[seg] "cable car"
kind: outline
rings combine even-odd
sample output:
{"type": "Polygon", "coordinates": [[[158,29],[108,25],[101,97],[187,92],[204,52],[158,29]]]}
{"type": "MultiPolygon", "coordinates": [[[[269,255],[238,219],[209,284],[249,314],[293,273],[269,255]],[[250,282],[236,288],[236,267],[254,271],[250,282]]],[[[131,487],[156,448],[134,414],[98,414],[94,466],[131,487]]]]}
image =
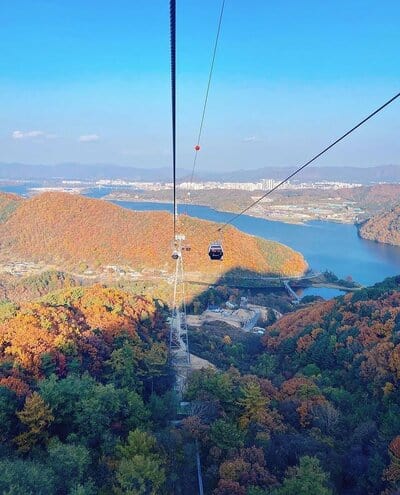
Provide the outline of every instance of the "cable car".
{"type": "Polygon", "coordinates": [[[199,151],[201,149],[200,145],[196,144],[198,145],[195,145],[194,149],[196,150],[194,151],[199,151]]]}
{"type": "Polygon", "coordinates": [[[180,255],[179,251],[175,250],[174,250],[172,254],[172,259],[176,260],[178,259],[180,255]]]}
{"type": "Polygon", "coordinates": [[[208,250],[208,254],[211,260],[220,260],[222,259],[224,254],[222,245],[220,241],[216,241],[212,243],[211,243],[208,250]]]}

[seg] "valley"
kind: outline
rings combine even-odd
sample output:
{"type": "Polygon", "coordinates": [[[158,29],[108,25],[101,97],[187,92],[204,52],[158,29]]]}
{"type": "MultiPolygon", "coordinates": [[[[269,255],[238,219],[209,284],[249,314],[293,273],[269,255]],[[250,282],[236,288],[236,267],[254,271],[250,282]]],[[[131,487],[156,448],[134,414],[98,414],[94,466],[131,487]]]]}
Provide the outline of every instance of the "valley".
{"type": "Polygon", "coordinates": [[[225,0],[140,2],[22,0],[1,3],[0,145],[0,495],[400,495],[400,248],[399,33],[400,1],[385,2],[230,2],[225,0]]]}

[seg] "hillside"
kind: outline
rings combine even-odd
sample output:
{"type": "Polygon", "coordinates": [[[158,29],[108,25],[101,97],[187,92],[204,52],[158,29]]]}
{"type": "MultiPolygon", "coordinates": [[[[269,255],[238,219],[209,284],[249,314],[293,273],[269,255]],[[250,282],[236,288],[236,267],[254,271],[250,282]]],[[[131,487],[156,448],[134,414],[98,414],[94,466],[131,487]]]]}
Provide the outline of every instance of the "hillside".
{"type": "Polygon", "coordinates": [[[18,373],[29,381],[32,376],[40,378],[47,372],[50,365],[60,377],[64,374],[69,360],[77,357],[88,369],[96,370],[112,351],[107,350],[120,335],[135,339],[141,336],[146,339],[149,332],[143,324],[147,321],[151,324],[146,326],[153,329],[158,318],[155,304],[148,298],[130,295],[120,290],[98,286],[87,288],[75,288],[52,293],[39,302],[25,303],[16,309],[14,314],[1,315],[3,320],[0,326],[0,362],[5,362],[11,359],[20,369],[18,373]],[[42,360],[46,355],[46,365],[42,360]]]}
{"type": "Polygon", "coordinates": [[[400,246],[400,206],[396,206],[390,210],[372,217],[360,226],[359,233],[362,238],[392,245],[400,246]]]}
{"type": "Polygon", "coordinates": [[[165,323],[159,307],[149,298],[132,296],[119,290],[94,286],[87,289],[79,288],[56,293],[39,302],[25,304],[6,315],[0,325],[0,493],[51,495],[94,495],[100,493],[128,493],[123,488],[128,486],[132,489],[129,493],[144,493],[136,490],[141,482],[153,488],[152,493],[173,493],[167,489],[159,490],[165,483],[165,451],[160,448],[150,431],[163,427],[165,420],[159,419],[162,414],[168,414],[168,405],[173,399],[163,396],[172,386],[170,369],[167,358],[165,323]],[[141,456],[138,463],[134,453],[141,456]]]}
{"type": "Polygon", "coordinates": [[[397,495],[400,485],[400,277],[395,277],[369,288],[287,314],[267,328],[263,337],[248,332],[236,335],[227,328],[197,338],[197,349],[205,345],[217,360],[224,355],[222,370],[210,368],[192,372],[184,397],[189,403],[185,417],[179,416],[179,428],[173,427],[177,406],[173,392],[173,373],[167,358],[167,327],[163,308],[148,297],[133,296],[121,290],[98,286],[61,290],[32,303],[24,303],[17,307],[0,307],[0,493],[38,493],[42,495],[68,495],[106,493],[117,495],[125,493],[189,494],[196,485],[196,449],[200,454],[205,495],[397,495]]]}
{"type": "MultiPolygon", "coordinates": [[[[16,208],[0,225],[0,260],[4,262],[17,260],[43,262],[59,267],[74,269],[88,267],[95,270],[106,265],[127,266],[135,270],[171,270],[173,263],[171,258],[172,218],[168,212],[134,212],[104,201],[63,193],[45,193],[30,199],[20,200],[16,208]]],[[[186,271],[207,273],[215,278],[235,267],[270,274],[301,275],[307,267],[302,255],[276,242],[265,241],[243,233],[230,226],[224,232],[223,241],[226,254],[223,263],[211,263],[207,255],[208,244],[218,236],[214,223],[188,217],[181,217],[180,230],[185,233],[192,250],[184,254],[186,271]]]]}
{"type": "Polygon", "coordinates": [[[191,400],[202,398],[202,410],[187,420],[186,427],[202,444],[203,468],[208,480],[213,476],[214,495],[240,494],[303,495],[396,495],[400,487],[400,276],[362,290],[325,302],[320,302],[286,315],[268,327],[260,342],[256,335],[241,335],[239,339],[227,329],[196,336],[195,347],[225,371],[204,371],[194,374],[190,379],[187,396],[191,400]]]}
{"type": "MultiPolygon", "coordinates": [[[[263,340],[269,354],[274,357],[276,371],[289,380],[308,383],[324,397],[326,412],[322,415],[317,413],[318,407],[312,405],[315,392],[302,404],[300,399],[297,410],[300,416],[304,413],[309,427],[304,425],[304,430],[323,421],[327,441],[337,455],[335,471],[341,470],[341,493],[379,493],[386,486],[394,489],[384,493],[396,493],[400,480],[400,450],[397,446],[400,442],[400,397],[399,392],[400,358],[400,277],[395,277],[366,289],[286,315],[268,330],[263,340]],[[371,473],[369,479],[364,476],[365,472],[371,473]],[[350,432],[347,438],[343,435],[344,431],[350,432]],[[351,459],[350,465],[345,465],[351,459]]],[[[303,394],[303,401],[308,396],[303,394]]]]}

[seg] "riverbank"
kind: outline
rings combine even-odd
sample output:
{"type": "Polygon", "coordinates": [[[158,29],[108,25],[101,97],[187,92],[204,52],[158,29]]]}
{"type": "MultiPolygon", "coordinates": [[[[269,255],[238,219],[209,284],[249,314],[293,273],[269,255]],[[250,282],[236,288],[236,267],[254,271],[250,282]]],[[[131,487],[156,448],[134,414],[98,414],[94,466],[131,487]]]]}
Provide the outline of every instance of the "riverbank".
{"type": "MultiPolygon", "coordinates": [[[[250,211],[248,215],[256,218],[260,218],[265,220],[285,223],[295,225],[305,225],[309,222],[317,219],[310,219],[301,221],[299,220],[294,220],[289,217],[282,217],[276,218],[272,216],[260,214],[260,213],[250,211]]],[[[111,194],[100,198],[112,202],[122,202],[141,203],[144,201],[143,199],[121,198],[117,195],[111,194]]],[[[234,215],[240,212],[240,210],[219,209],[206,203],[190,203],[190,206],[198,206],[210,208],[217,212],[224,213],[229,213],[234,215]]],[[[157,200],[155,199],[150,202],[163,205],[169,205],[172,203],[168,200],[157,200]]],[[[185,211],[186,203],[180,203],[179,207],[185,211]]]]}
{"type": "MultiPolygon", "coordinates": [[[[305,225],[309,222],[314,221],[326,221],[349,224],[354,224],[357,220],[357,215],[362,211],[358,209],[357,210],[350,209],[348,202],[339,205],[326,202],[321,205],[314,201],[310,203],[298,205],[291,203],[292,198],[286,198],[286,202],[279,201],[275,204],[265,200],[262,201],[249,211],[248,215],[253,217],[276,222],[281,222],[296,225],[305,225]]],[[[220,201],[226,193],[218,190],[219,198],[214,197],[202,200],[198,198],[192,193],[190,197],[190,203],[187,202],[187,198],[180,198],[181,207],[184,212],[187,205],[194,206],[204,206],[213,209],[222,213],[230,213],[233,215],[240,212],[252,201],[256,200],[258,196],[250,195],[238,197],[238,201],[220,201]],[[228,206],[234,204],[234,208],[228,206]]],[[[122,191],[115,191],[102,197],[109,201],[128,202],[150,202],[160,204],[170,204],[170,198],[161,193],[156,195],[140,192],[134,193],[122,191]]]]}

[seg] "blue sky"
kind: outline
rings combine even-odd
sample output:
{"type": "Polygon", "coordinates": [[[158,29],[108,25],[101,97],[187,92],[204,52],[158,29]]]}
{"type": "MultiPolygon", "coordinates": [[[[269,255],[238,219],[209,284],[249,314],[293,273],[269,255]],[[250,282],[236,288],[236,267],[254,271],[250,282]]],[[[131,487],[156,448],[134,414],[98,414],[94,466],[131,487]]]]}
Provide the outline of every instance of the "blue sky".
{"type": "MultiPolygon", "coordinates": [[[[0,161],[49,164],[62,162],[105,163],[142,167],[156,167],[170,164],[170,119],[168,0],[14,0],[2,3],[0,11],[0,161]]],[[[400,89],[400,2],[393,0],[334,1],[288,0],[284,2],[226,0],[226,8],[206,119],[198,167],[207,170],[218,168],[222,170],[256,168],[272,165],[295,165],[304,161],[400,89]]],[[[197,133],[221,0],[178,0],[178,83],[179,167],[190,168],[197,133]]],[[[370,165],[400,163],[400,101],[317,163],[324,165],[370,165]]]]}

